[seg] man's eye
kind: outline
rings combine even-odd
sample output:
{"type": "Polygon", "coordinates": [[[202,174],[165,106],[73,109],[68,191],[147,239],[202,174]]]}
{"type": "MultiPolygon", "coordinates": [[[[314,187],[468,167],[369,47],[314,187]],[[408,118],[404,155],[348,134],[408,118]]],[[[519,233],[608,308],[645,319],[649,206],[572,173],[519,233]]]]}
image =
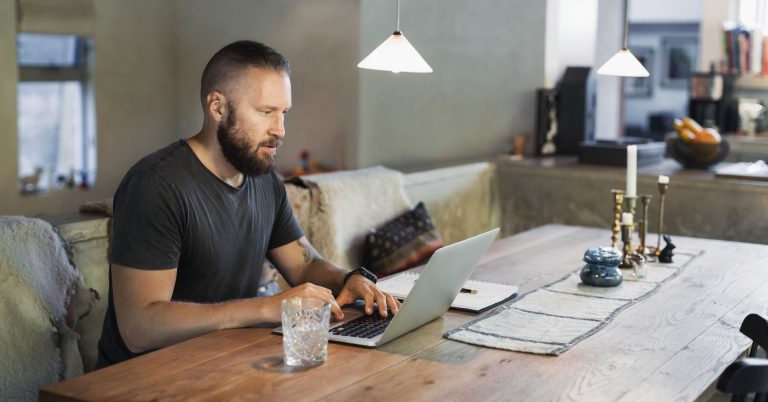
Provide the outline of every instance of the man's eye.
{"type": "Polygon", "coordinates": [[[260,112],[265,115],[268,115],[272,114],[272,110],[261,110],[260,112]]]}

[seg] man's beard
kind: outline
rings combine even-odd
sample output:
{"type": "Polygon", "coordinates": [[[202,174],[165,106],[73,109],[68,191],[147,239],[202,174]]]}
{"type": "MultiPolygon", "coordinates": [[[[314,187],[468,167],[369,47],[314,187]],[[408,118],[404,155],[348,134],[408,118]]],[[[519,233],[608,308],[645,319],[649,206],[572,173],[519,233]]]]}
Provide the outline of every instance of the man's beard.
{"type": "MultiPolygon", "coordinates": [[[[236,114],[233,106],[230,102],[228,105],[228,115],[226,119],[220,123],[217,129],[217,137],[222,151],[226,159],[240,172],[247,176],[255,176],[270,172],[275,166],[275,161],[273,157],[269,156],[263,158],[259,158],[258,149],[253,153],[247,139],[237,136],[241,131],[236,128],[236,114]]],[[[274,137],[258,145],[279,147],[282,141],[274,137]]]]}

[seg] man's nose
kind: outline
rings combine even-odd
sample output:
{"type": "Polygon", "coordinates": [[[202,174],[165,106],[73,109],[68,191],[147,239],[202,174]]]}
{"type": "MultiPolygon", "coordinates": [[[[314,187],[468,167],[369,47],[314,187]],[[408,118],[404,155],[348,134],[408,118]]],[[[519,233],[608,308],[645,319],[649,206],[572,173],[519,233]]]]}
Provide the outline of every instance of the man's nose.
{"type": "Polygon", "coordinates": [[[276,117],[277,118],[273,119],[272,126],[270,130],[270,134],[276,135],[282,138],[285,136],[285,115],[282,113],[276,113],[276,117]]]}

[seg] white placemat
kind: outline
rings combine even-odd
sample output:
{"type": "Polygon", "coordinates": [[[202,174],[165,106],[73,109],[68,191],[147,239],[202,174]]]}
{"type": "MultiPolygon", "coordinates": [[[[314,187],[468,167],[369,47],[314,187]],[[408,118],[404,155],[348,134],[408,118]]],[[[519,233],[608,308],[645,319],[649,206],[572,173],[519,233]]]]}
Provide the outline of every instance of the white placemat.
{"type": "Polygon", "coordinates": [[[581,283],[578,272],[571,274],[547,286],[528,293],[514,302],[478,319],[472,321],[443,335],[448,339],[486,347],[539,354],[558,355],[580,341],[602,329],[615,316],[629,306],[644,298],[648,297],[666,282],[677,276],[688,263],[704,251],[687,251],[675,253],[673,264],[647,263],[647,277],[635,280],[625,271],[625,281],[620,286],[607,288],[587,286],[581,283]]]}

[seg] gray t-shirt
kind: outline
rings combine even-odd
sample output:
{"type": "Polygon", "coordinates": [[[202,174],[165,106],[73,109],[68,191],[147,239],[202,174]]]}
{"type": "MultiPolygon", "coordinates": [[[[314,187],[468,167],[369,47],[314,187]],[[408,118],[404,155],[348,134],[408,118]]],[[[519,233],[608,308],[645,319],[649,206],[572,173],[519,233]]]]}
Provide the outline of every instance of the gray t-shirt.
{"type": "MultiPolygon", "coordinates": [[[[110,262],[133,268],[151,270],[178,268],[172,299],[201,303],[213,303],[236,299],[255,297],[266,252],[299,239],[303,234],[295,220],[283,184],[274,172],[246,178],[241,188],[234,188],[218,178],[203,165],[185,141],[180,140],[145,157],[129,170],[115,193],[110,262]]],[[[112,364],[137,356],[126,347],[119,333],[114,308],[110,274],[110,294],[99,347],[99,366],[112,364]]]]}

